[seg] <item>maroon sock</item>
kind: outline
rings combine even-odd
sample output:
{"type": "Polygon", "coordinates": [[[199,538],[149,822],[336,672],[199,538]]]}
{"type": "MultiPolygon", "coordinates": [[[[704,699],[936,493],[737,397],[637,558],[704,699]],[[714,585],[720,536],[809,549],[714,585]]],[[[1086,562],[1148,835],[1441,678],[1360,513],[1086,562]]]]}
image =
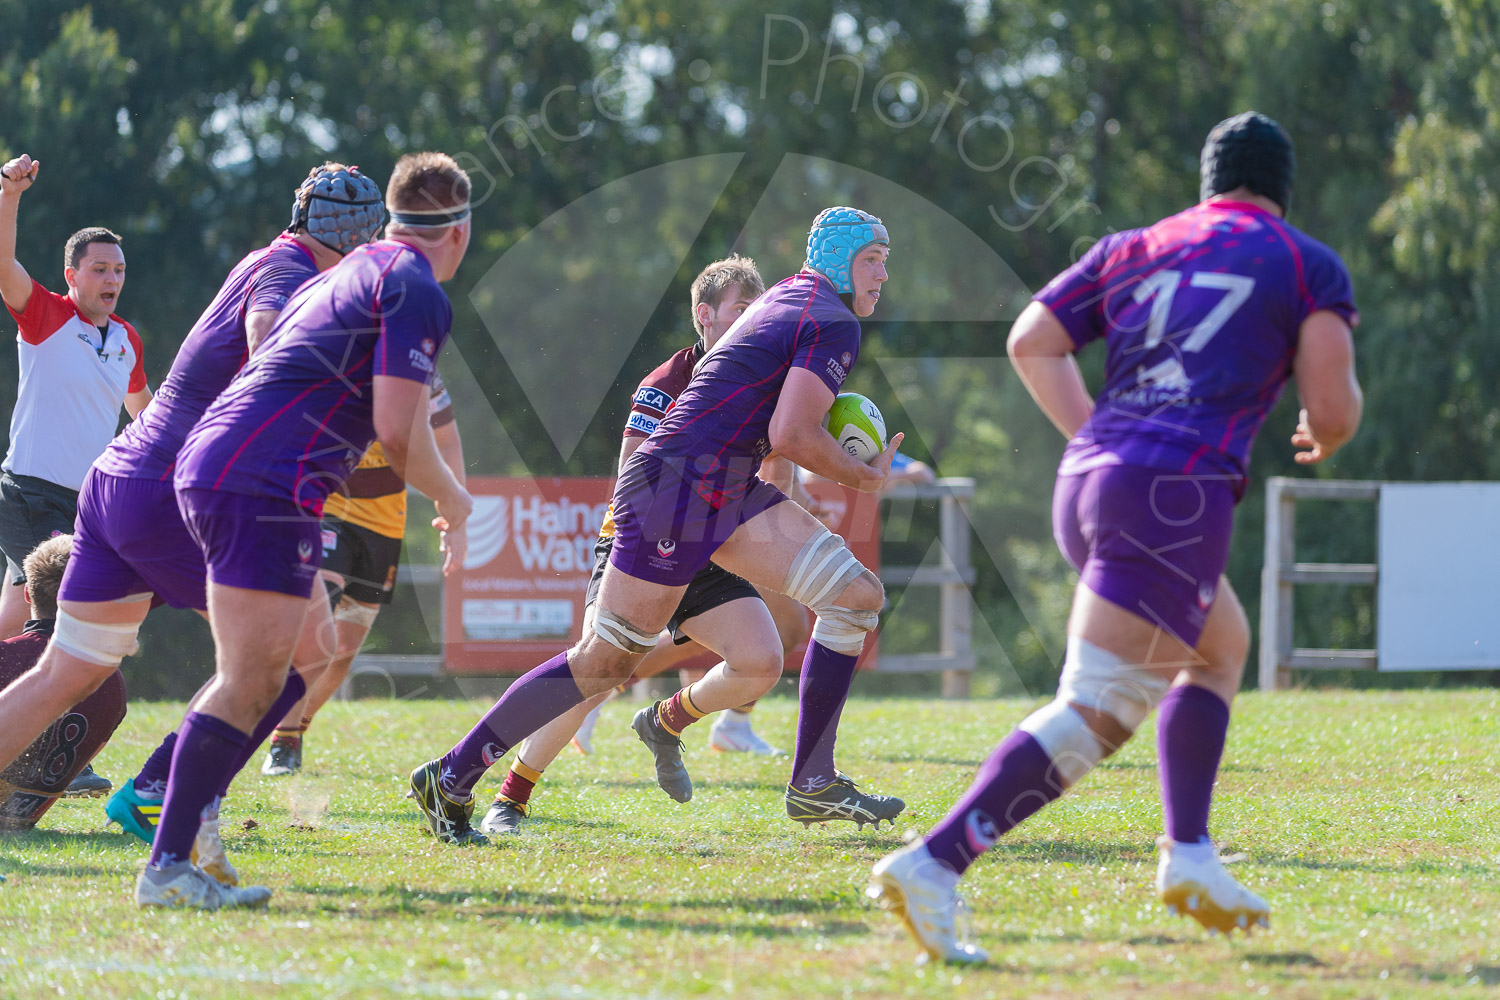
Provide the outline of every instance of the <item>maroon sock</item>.
{"type": "Polygon", "coordinates": [[[686,727],[705,716],[692,702],[688,688],[683,688],[658,706],[658,718],[663,728],[675,736],[679,736],[686,727]]]}

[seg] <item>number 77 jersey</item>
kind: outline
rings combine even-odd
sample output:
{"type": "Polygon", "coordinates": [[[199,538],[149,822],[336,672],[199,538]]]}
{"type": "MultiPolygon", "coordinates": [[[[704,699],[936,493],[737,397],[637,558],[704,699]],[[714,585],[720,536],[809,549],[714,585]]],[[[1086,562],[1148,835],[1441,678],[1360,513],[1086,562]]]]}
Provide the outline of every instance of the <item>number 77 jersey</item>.
{"type": "Polygon", "coordinates": [[[1358,321],[1349,273],[1334,251],[1255,205],[1227,201],[1205,202],[1147,228],[1108,235],[1034,297],[1060,320],[1077,349],[1102,336],[1107,344],[1106,381],[1092,417],[1069,444],[1060,472],[1067,475],[1110,463],[1232,478],[1242,494],[1249,453],[1255,436],[1290,376],[1301,324],[1313,311],[1331,310],[1353,327],[1358,321]]]}

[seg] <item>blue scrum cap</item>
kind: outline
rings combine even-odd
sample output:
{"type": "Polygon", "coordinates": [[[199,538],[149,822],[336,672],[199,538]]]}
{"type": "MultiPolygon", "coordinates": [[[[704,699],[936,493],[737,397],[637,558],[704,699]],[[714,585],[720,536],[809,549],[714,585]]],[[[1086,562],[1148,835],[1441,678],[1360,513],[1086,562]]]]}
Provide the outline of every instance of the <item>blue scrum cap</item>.
{"type": "Polygon", "coordinates": [[[806,267],[817,271],[828,277],[840,294],[853,292],[850,270],[853,261],[859,252],[873,244],[890,245],[887,230],[880,219],[868,213],[849,207],[832,207],[821,212],[815,220],[808,235],[806,267]]]}
{"type": "Polygon", "coordinates": [[[346,254],[355,248],[376,238],[385,221],[383,198],[378,186],[355,167],[336,169],[326,164],[313,169],[297,190],[294,200],[292,220],[288,228],[291,233],[302,227],[314,239],[340,254],[346,254]]]}

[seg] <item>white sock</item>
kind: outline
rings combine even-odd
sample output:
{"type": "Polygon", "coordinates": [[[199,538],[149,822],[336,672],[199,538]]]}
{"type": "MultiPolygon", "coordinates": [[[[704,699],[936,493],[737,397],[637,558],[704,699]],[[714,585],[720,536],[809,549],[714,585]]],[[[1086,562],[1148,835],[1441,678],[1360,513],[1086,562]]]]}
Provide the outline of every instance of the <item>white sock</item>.
{"type": "Polygon", "coordinates": [[[1216,847],[1210,838],[1204,838],[1196,843],[1173,842],[1172,853],[1186,861],[1197,863],[1208,863],[1217,857],[1216,847]]]}

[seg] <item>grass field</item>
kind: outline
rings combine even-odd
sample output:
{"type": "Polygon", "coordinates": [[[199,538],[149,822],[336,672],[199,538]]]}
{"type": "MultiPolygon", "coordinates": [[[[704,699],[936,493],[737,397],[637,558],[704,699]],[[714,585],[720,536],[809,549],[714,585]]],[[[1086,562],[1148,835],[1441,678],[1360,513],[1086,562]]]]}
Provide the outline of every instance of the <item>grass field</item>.
{"type": "MultiPolygon", "coordinates": [[[[143,846],[103,826],[102,801],[59,803],[32,834],[0,839],[0,997],[386,996],[540,998],[1153,996],[1462,997],[1500,996],[1500,695],[1492,690],[1388,693],[1290,693],[1242,698],[1231,734],[1214,821],[1214,836],[1250,856],[1234,871],[1272,903],[1272,931],[1227,943],[1163,912],[1150,891],[1160,817],[1150,729],[1069,796],[1022,827],[974,867],[966,883],[977,938],[996,958],[987,969],[917,968],[912,943],[863,893],[870,864],[900,842],[896,832],[792,826],[780,810],[786,763],[707,753],[705,725],[688,737],[698,796],[680,807],[655,788],[646,753],[627,728],[632,702],[607,705],[590,759],[567,751],[540,785],[530,832],[483,849],[457,850],[434,843],[403,796],[406,771],[445,747],[476,718],[478,703],[368,701],[331,706],[312,733],[308,772],[291,780],[242,775],[225,807],[226,842],[242,873],[277,890],[268,912],[139,912],[129,898],[143,846]]],[[[929,826],[966,785],[982,756],[1030,706],[1017,701],[959,703],[855,700],[845,713],[839,761],[869,786],[907,798],[909,827],[929,826]]],[[[137,704],[95,765],[117,781],[129,776],[181,705],[137,704]]],[[[789,747],[795,703],[773,698],[756,713],[763,733],[789,747]]],[[[480,789],[487,802],[504,771],[480,789]]]]}

